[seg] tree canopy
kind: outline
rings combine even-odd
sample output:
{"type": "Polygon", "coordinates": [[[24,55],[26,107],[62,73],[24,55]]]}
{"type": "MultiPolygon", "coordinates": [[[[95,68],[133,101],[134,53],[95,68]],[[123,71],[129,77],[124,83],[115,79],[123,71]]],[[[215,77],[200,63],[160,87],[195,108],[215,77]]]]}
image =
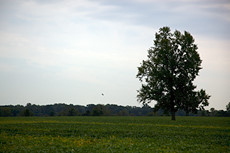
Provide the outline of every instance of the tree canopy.
{"type": "Polygon", "coordinates": [[[156,101],[155,109],[157,110],[161,108],[166,112],[171,112],[172,120],[175,120],[175,114],[177,110],[182,109],[186,111],[187,113],[192,112],[196,112],[198,108],[203,109],[204,106],[208,106],[208,100],[210,96],[206,94],[205,90],[195,91],[196,87],[193,82],[201,68],[201,63],[202,61],[197,51],[198,48],[196,44],[194,44],[194,40],[191,34],[185,31],[184,34],[177,30],[172,34],[169,27],[160,28],[159,32],[155,34],[154,46],[148,50],[147,60],[143,60],[140,67],[138,67],[138,71],[137,78],[142,82],[142,86],[137,95],[139,101],[144,104],[156,101]]]}
{"type": "MultiPolygon", "coordinates": [[[[20,105],[8,105],[0,106],[0,117],[15,116],[167,116],[170,114],[166,112],[165,112],[161,109],[157,110],[159,111],[154,112],[153,108],[146,104],[141,107],[131,106],[123,106],[112,104],[108,104],[104,105],[100,104],[94,105],[96,104],[90,104],[86,106],[58,103],[60,104],[38,105],[33,104],[24,106],[20,105]]],[[[226,110],[227,111],[221,110],[216,110],[212,107],[209,112],[209,110],[200,110],[199,109],[197,113],[190,113],[189,116],[230,116],[230,111],[226,110]]],[[[176,112],[176,116],[185,116],[186,112],[180,109],[176,112]]]]}

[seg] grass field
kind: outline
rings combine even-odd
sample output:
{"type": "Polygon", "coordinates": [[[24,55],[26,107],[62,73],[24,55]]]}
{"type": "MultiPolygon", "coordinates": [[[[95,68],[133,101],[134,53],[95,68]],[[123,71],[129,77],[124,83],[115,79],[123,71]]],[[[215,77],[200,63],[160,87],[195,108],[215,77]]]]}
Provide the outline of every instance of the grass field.
{"type": "Polygon", "coordinates": [[[0,152],[133,152],[188,152],[230,152],[230,118],[212,117],[177,117],[177,121],[171,121],[169,117],[15,117],[9,118],[0,118],[0,152]]]}

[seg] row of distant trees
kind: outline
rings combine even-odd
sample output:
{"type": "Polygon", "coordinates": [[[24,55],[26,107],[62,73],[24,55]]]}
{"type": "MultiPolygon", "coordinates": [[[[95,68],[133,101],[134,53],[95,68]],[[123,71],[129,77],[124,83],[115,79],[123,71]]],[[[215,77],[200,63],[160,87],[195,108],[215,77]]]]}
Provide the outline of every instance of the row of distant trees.
{"type": "Polygon", "coordinates": [[[0,116],[146,116],[150,114],[153,110],[151,107],[147,106],[148,105],[142,107],[124,106],[120,106],[112,104],[111,106],[110,104],[104,105],[100,104],[94,105],[96,104],[90,104],[86,106],[68,104],[58,103],[60,104],[46,105],[37,105],[29,103],[25,106],[21,105],[15,105],[0,106],[0,116]]]}
{"type": "MultiPolygon", "coordinates": [[[[42,105],[37,105],[29,103],[25,106],[21,105],[12,105],[0,106],[0,116],[2,117],[13,116],[167,116],[171,114],[165,112],[161,109],[154,111],[154,108],[151,107],[147,105],[141,106],[143,107],[129,106],[121,106],[113,104],[109,104],[105,105],[100,104],[94,105],[96,104],[90,104],[86,106],[68,104],[64,104],[42,105]]],[[[191,116],[230,116],[230,103],[226,106],[227,110],[226,111],[222,110],[214,110],[216,109],[212,108],[209,110],[202,110],[197,112],[197,114],[192,113],[188,114],[191,116]]],[[[177,116],[184,116],[188,115],[185,111],[179,109],[176,113],[177,116]]]]}

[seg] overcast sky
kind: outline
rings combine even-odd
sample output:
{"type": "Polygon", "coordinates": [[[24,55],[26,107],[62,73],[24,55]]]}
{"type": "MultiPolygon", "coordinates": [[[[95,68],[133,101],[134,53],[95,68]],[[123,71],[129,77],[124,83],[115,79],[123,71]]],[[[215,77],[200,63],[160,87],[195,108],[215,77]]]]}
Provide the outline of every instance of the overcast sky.
{"type": "Polygon", "coordinates": [[[209,108],[213,107],[217,109],[225,109],[230,98],[230,0],[124,0],[0,0],[0,105],[17,104],[25,105],[27,103],[37,104],[70,103],[78,105],[95,104],[115,104],[122,105],[141,106],[137,101],[136,96],[141,84],[136,77],[137,69],[143,59],[147,58],[147,50],[152,46],[155,33],[163,26],[169,26],[173,32],[176,29],[182,32],[185,30],[192,34],[198,47],[198,51],[203,61],[201,66],[203,67],[194,83],[197,85],[197,89],[205,89],[207,93],[211,95],[209,108]]]}

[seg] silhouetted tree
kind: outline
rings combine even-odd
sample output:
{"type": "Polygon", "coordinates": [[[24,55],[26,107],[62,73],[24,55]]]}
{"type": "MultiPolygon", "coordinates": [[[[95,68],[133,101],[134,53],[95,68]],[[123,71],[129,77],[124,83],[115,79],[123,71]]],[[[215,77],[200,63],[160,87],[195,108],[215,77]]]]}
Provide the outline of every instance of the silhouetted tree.
{"type": "Polygon", "coordinates": [[[109,116],[110,115],[110,111],[107,107],[107,106],[99,104],[95,106],[94,107],[92,110],[92,115],[95,116],[109,116]]]}
{"type": "Polygon", "coordinates": [[[159,32],[155,34],[154,47],[149,48],[148,53],[147,60],[143,60],[140,67],[138,67],[138,72],[137,76],[142,83],[142,86],[137,95],[139,101],[144,104],[156,101],[155,109],[157,110],[161,108],[166,112],[170,112],[173,120],[175,120],[175,114],[178,109],[184,109],[187,113],[191,111],[195,111],[199,108],[203,109],[203,107],[208,105],[208,100],[210,96],[206,94],[204,90],[198,91],[193,91],[196,87],[193,82],[201,68],[201,60],[197,51],[197,47],[194,43],[194,40],[191,34],[185,31],[183,35],[177,30],[172,34],[169,27],[164,27],[160,28],[159,32]]]}
{"type": "MultiPolygon", "coordinates": [[[[37,116],[53,116],[57,115],[62,116],[76,116],[74,115],[91,116],[93,115],[98,116],[110,116],[108,115],[114,116],[118,115],[129,116],[166,116],[164,115],[169,116],[170,114],[162,109],[156,110],[153,112],[153,108],[147,105],[143,105],[143,107],[129,106],[120,106],[112,104],[103,105],[99,104],[99,105],[92,104],[85,106],[74,105],[62,104],[46,105],[38,106],[40,105],[31,104],[31,106],[15,105],[10,105],[0,106],[0,115],[1,117],[12,116],[32,116],[30,115],[37,116]]],[[[188,115],[193,116],[230,116],[230,111],[218,110],[214,110],[216,109],[212,108],[210,113],[209,110],[198,110],[197,114],[191,113],[188,115]]],[[[186,112],[182,109],[180,109],[176,112],[176,116],[185,116],[186,112]]]]}
{"type": "Polygon", "coordinates": [[[230,110],[230,101],[226,106],[226,111],[229,112],[230,110]]]}
{"type": "Polygon", "coordinates": [[[61,116],[74,116],[78,115],[78,113],[77,109],[75,109],[73,105],[66,105],[63,109],[59,114],[61,116]]]}
{"type": "Polygon", "coordinates": [[[21,115],[24,116],[28,117],[29,116],[33,116],[33,112],[32,112],[28,109],[27,108],[23,111],[22,111],[21,115]]]}
{"type": "Polygon", "coordinates": [[[33,105],[31,103],[27,103],[26,106],[27,107],[31,107],[33,105]]]}
{"type": "Polygon", "coordinates": [[[66,115],[70,116],[74,116],[78,115],[78,111],[74,108],[70,108],[68,111],[68,114],[66,115]]]}
{"type": "Polygon", "coordinates": [[[218,110],[218,112],[217,110],[215,115],[219,117],[225,116],[223,117],[227,116],[227,111],[222,110],[218,110]]]}
{"type": "Polygon", "coordinates": [[[215,109],[216,108],[210,108],[210,114],[211,116],[215,116],[217,112],[215,109]]]}
{"type": "Polygon", "coordinates": [[[101,107],[100,107],[97,106],[93,108],[92,113],[93,116],[102,116],[103,115],[103,111],[101,107]]]}
{"type": "Polygon", "coordinates": [[[83,116],[90,116],[90,111],[88,109],[84,114],[83,112],[83,116]]]}
{"type": "Polygon", "coordinates": [[[11,116],[13,115],[10,108],[8,107],[4,107],[0,108],[0,116],[6,117],[11,116]]]}
{"type": "Polygon", "coordinates": [[[129,111],[128,113],[127,109],[124,108],[124,109],[119,112],[118,115],[121,116],[128,116],[129,115],[129,111]]]}

